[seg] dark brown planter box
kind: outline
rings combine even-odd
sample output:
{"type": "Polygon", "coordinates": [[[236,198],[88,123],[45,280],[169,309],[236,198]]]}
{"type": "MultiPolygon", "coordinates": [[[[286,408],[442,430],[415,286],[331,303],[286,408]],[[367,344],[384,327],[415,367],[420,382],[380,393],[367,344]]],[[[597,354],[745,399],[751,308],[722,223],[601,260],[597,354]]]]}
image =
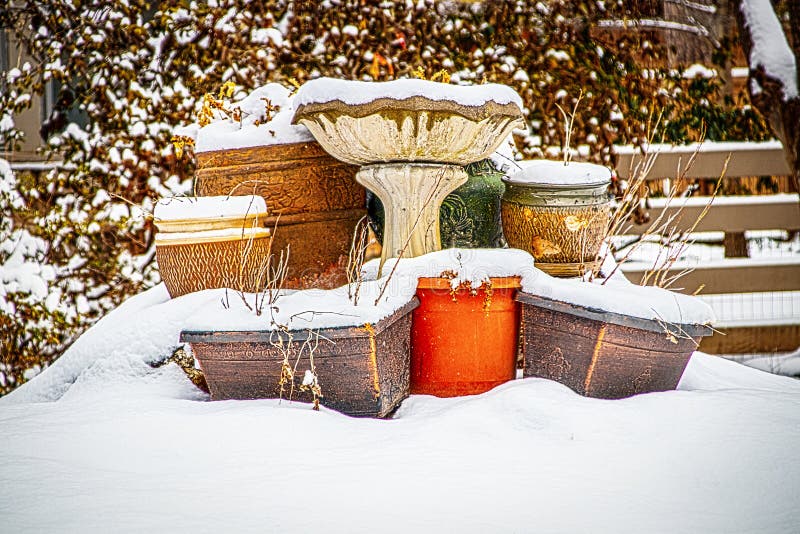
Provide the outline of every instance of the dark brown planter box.
{"type": "Polygon", "coordinates": [[[712,334],[710,327],[699,325],[673,325],[570,304],[520,292],[516,298],[522,305],[522,317],[524,368],[524,377],[541,377],[557,381],[585,396],[610,399],[622,398],[641,393],[672,390],[676,388],[686,366],[701,337],[712,334]]]}
{"type": "MultiPolygon", "coordinates": [[[[411,312],[420,304],[415,298],[403,307],[371,327],[328,328],[319,330],[319,344],[314,354],[314,363],[323,396],[320,400],[322,405],[352,416],[386,417],[409,395],[409,375],[411,312]]],[[[279,335],[287,342],[287,334],[274,331],[237,331],[233,332],[195,331],[183,331],[180,341],[188,342],[204,373],[213,400],[271,398],[281,398],[279,384],[283,356],[277,345],[279,335]]],[[[304,371],[311,368],[308,351],[304,349],[298,365],[292,400],[312,402],[312,393],[298,391],[304,371]]],[[[292,331],[292,353],[296,356],[289,362],[294,366],[297,353],[310,334],[307,330],[292,331]]],[[[282,398],[288,399],[288,385],[282,398]]]]}
{"type": "Polygon", "coordinates": [[[352,239],[357,224],[366,213],[366,191],[354,178],[358,167],[341,162],[327,154],[317,142],[306,142],[280,145],[271,145],[198,153],[195,177],[195,192],[199,196],[230,195],[260,195],[266,200],[269,216],[263,225],[273,230],[273,252],[277,255],[289,247],[288,273],[283,288],[315,288],[332,289],[347,283],[346,265],[352,239]]]}

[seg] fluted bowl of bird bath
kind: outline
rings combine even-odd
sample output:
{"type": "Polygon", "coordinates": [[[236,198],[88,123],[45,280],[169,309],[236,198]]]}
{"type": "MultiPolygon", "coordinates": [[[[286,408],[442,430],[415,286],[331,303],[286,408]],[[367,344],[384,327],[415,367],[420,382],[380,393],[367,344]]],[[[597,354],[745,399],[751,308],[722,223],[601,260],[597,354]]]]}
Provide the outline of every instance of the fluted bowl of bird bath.
{"type": "Polygon", "coordinates": [[[468,180],[464,165],[484,159],[494,152],[513,130],[523,126],[521,97],[510,87],[497,84],[461,86],[416,79],[404,79],[387,82],[365,82],[320,78],[306,83],[298,91],[293,122],[305,125],[324,149],[339,160],[362,166],[355,179],[379,196],[385,210],[386,222],[381,261],[394,257],[414,257],[441,249],[439,226],[439,211],[443,198],[468,180]]]}

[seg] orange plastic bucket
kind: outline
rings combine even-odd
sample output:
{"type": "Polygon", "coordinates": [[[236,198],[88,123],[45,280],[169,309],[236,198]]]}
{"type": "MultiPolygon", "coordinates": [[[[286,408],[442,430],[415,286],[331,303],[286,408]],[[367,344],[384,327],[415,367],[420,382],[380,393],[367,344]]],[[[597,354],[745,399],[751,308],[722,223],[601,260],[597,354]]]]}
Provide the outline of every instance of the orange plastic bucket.
{"type": "Polygon", "coordinates": [[[520,311],[520,305],[513,299],[520,286],[520,277],[491,278],[491,283],[476,290],[468,287],[452,290],[448,278],[419,278],[417,293],[421,305],[413,312],[411,342],[411,393],[449,397],[482,393],[515,378],[520,311]]]}

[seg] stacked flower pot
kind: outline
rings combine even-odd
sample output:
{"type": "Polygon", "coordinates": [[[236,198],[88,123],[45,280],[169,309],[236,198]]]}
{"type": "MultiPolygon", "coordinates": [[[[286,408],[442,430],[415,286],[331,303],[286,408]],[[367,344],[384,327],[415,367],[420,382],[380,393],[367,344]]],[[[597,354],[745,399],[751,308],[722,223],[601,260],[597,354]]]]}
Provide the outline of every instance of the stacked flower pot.
{"type": "MultiPolygon", "coordinates": [[[[224,319],[182,332],[205,374],[213,399],[288,398],[315,402],[351,415],[385,417],[410,393],[455,396],[483,393],[516,377],[519,353],[524,357],[524,376],[556,379],[584,395],[611,398],[675,387],[707,319],[702,313],[689,314],[693,324],[675,324],[673,310],[625,314],[626,309],[604,309],[603,305],[635,290],[583,282],[580,276],[594,270],[609,221],[608,168],[579,163],[527,162],[518,173],[502,177],[487,159],[522,121],[521,101],[511,88],[491,84],[463,87],[419,80],[374,83],[321,79],[306,83],[285,107],[279,126],[295,142],[233,149],[218,140],[199,147],[196,189],[202,195],[247,195],[262,201],[250,243],[266,237],[269,245],[255,253],[256,257],[290,249],[286,287],[301,289],[293,294],[280,293],[266,305],[270,318],[241,329],[224,319]],[[365,186],[371,194],[370,221],[382,240],[381,256],[359,271],[353,229],[366,212],[365,186]],[[502,248],[502,233],[512,248],[502,248]],[[292,110],[290,126],[284,111],[292,110]]],[[[178,242],[169,238],[169,221],[161,221],[159,263],[168,268],[178,242]]],[[[230,287],[230,277],[214,280],[208,287],[230,287]]],[[[185,283],[173,296],[199,288],[185,283]]],[[[240,281],[242,293],[259,290],[240,281]]],[[[680,301],[677,313],[695,303],[680,301]]],[[[654,302],[668,299],[648,294],[654,302]]]]}
{"type": "Polygon", "coordinates": [[[259,276],[261,264],[271,255],[271,230],[264,227],[267,216],[266,204],[262,198],[253,196],[235,197],[178,197],[160,200],[154,211],[154,221],[158,231],[156,238],[156,257],[162,278],[171,297],[211,288],[226,287],[246,292],[256,292],[262,290],[262,285],[259,276]]]}

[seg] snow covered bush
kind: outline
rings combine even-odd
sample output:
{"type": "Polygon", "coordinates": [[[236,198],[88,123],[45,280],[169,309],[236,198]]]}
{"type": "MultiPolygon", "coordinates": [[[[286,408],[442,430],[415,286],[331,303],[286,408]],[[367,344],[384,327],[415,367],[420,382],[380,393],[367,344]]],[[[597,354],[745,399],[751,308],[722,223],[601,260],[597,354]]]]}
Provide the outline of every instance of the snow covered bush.
{"type": "Polygon", "coordinates": [[[55,90],[54,108],[41,127],[45,155],[63,163],[55,170],[10,177],[4,173],[0,208],[4,215],[0,237],[0,262],[3,266],[2,357],[5,375],[16,377],[7,385],[0,384],[0,395],[24,380],[25,369],[47,365],[88,325],[130,295],[159,281],[153,260],[153,227],[147,216],[156,198],[191,191],[192,160],[176,158],[170,140],[174,127],[193,121],[205,93],[216,92],[226,81],[235,83],[235,99],[272,80],[291,86],[322,75],[352,79],[383,80],[406,76],[421,68],[428,78],[444,69],[455,83],[499,82],[511,85],[523,96],[529,127],[516,141],[527,156],[552,155],[562,146],[564,134],[556,104],[569,109],[582,91],[584,98],[572,131],[573,146],[585,146],[594,160],[609,160],[611,143],[643,141],[650,116],[663,110],[668,141],[690,141],[698,127],[698,115],[708,124],[709,137],[739,128],[744,139],[764,136],[764,125],[716,103],[714,80],[696,81],[664,69],[642,70],[640,56],[663,54],[657,42],[636,35],[611,44],[592,36],[591,28],[598,17],[636,17],[643,2],[606,3],[585,0],[460,2],[437,0],[294,0],[233,0],[148,2],[144,0],[22,0],[0,11],[0,27],[14,33],[30,59],[11,58],[11,69],[0,74],[0,146],[12,151],[21,138],[11,116],[28,107],[51,83],[55,90]],[[7,285],[13,265],[40,266],[33,285],[7,285]]]}

